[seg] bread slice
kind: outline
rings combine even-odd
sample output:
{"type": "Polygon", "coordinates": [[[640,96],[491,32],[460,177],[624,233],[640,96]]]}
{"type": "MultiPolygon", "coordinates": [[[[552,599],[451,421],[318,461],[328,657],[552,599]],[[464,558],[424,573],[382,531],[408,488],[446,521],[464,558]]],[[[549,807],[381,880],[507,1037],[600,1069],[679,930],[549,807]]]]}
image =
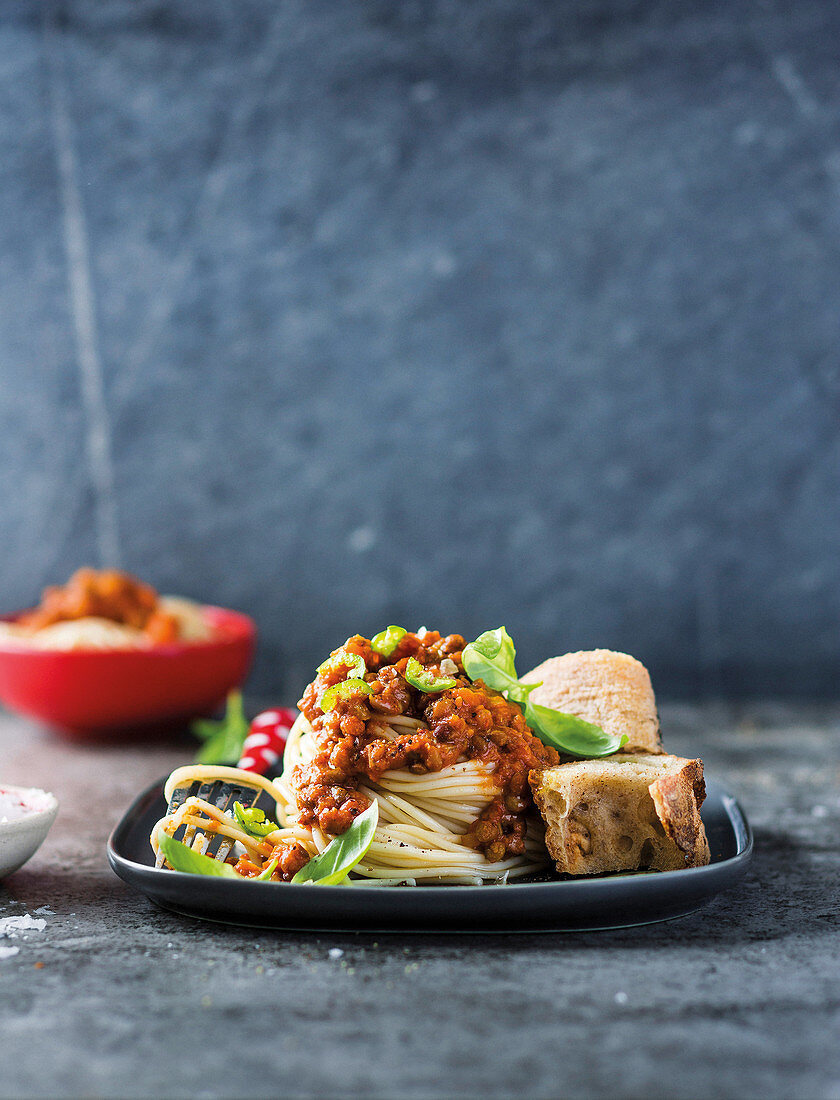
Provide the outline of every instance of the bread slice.
{"type": "Polygon", "coordinates": [[[661,754],[620,754],[605,758],[563,764],[529,773],[534,798],[546,824],[546,845],[560,873],[579,875],[644,869],[664,871],[704,865],[710,861],[710,853],[699,809],[705,797],[702,761],[661,754]]]}
{"type": "Polygon", "coordinates": [[[655,698],[649,674],[644,665],[630,655],[607,650],[595,650],[570,653],[547,660],[521,678],[526,683],[543,683],[529,696],[533,702],[583,719],[600,727],[610,734],[627,734],[629,739],[621,751],[656,753],[662,752],[655,698]]]}

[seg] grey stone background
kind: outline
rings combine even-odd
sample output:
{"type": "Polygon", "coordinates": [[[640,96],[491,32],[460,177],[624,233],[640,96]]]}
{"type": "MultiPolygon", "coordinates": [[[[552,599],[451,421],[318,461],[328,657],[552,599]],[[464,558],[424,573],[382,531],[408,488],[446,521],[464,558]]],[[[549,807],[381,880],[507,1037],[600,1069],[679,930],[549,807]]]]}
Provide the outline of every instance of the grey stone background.
{"type": "Polygon", "coordinates": [[[600,645],[629,650],[649,664],[662,695],[836,694],[840,677],[840,476],[838,338],[840,326],[840,5],[822,2],[717,3],[349,0],[0,3],[0,607],[21,607],[81,563],[120,563],[165,589],[242,608],[258,617],[263,641],[251,688],[293,701],[317,661],[351,632],[422,623],[472,635],[504,621],[519,643],[522,670],[555,651],[600,645]]]}

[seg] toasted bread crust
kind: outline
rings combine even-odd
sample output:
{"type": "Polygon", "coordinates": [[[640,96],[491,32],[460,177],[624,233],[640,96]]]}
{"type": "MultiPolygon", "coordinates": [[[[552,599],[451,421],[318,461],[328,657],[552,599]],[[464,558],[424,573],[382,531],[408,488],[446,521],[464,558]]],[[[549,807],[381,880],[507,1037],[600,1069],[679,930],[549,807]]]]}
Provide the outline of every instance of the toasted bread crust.
{"type": "Polygon", "coordinates": [[[529,773],[534,799],[546,823],[546,844],[559,872],[576,875],[645,869],[672,870],[709,863],[709,850],[699,808],[705,795],[702,762],[661,754],[617,754],[608,758],[563,764],[529,773]]]}
{"type": "Polygon", "coordinates": [[[679,774],[669,774],[651,783],[649,790],[659,818],[668,836],[685,855],[687,866],[696,866],[708,863],[710,857],[705,831],[700,818],[699,809],[706,795],[702,761],[690,760],[679,774]]]}
{"type": "Polygon", "coordinates": [[[526,683],[542,683],[529,697],[535,703],[574,715],[599,726],[611,735],[627,734],[628,740],[623,747],[624,752],[663,753],[656,702],[649,674],[644,665],[630,655],[607,650],[595,650],[570,653],[547,660],[521,678],[526,683]]]}

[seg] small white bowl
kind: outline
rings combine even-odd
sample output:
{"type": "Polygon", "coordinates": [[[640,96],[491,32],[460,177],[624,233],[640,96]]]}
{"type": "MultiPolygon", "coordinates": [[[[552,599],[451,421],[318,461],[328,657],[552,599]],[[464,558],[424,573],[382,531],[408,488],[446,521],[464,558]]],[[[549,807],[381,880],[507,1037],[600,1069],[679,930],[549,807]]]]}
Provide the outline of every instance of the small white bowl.
{"type": "Polygon", "coordinates": [[[0,879],[14,872],[30,859],[44,841],[58,811],[58,803],[53,795],[37,788],[23,788],[0,784],[0,879]]]}

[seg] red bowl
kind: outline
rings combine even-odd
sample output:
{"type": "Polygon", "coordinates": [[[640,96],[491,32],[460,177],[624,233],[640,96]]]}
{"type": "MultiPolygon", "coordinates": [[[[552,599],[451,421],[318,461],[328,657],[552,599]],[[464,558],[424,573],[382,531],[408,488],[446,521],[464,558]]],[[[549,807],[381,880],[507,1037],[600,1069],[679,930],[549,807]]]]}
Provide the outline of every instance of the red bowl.
{"type": "Polygon", "coordinates": [[[9,709],[37,719],[69,735],[80,737],[98,736],[112,732],[142,731],[185,724],[190,719],[216,710],[230,690],[243,684],[255,650],[256,628],[252,618],[234,611],[208,606],[202,610],[216,632],[213,638],[200,642],[163,644],[146,649],[135,648],[66,651],[27,649],[6,641],[0,642],[0,699],[9,709]]]}

